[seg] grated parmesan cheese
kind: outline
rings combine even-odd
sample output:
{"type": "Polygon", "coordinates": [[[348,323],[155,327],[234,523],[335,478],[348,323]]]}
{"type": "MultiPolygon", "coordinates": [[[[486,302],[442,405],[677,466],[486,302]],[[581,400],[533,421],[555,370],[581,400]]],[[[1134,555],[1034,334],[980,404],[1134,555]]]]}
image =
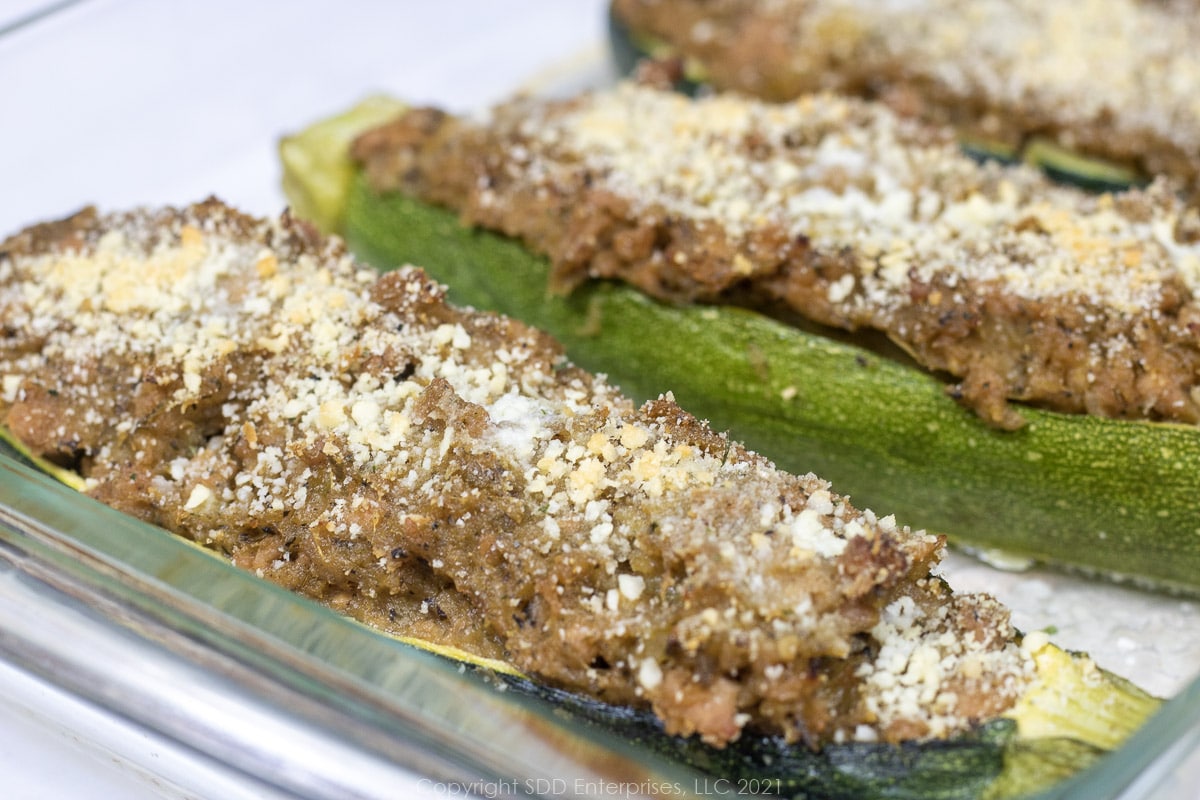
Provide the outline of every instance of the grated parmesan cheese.
{"type": "Polygon", "coordinates": [[[81,221],[81,246],[30,252],[6,243],[0,313],[17,335],[0,340],[0,416],[42,451],[84,452],[89,492],[230,555],[234,562],[390,629],[436,638],[450,620],[474,627],[471,643],[566,686],[652,706],[670,730],[690,731],[722,745],[752,723],[799,736],[794,678],[820,666],[857,701],[817,712],[821,737],[897,737],[902,729],[942,736],[974,724],[957,694],[973,688],[998,709],[1013,700],[1027,676],[1026,663],[999,611],[989,640],[976,642],[954,626],[949,602],[993,614],[984,600],[942,598],[926,576],[940,554],[941,540],[853,507],[815,476],[790,476],[685,415],[668,396],[637,408],[604,380],[567,367],[537,333],[496,317],[451,309],[423,273],[411,267],[380,278],[356,264],[336,246],[294,245],[304,234],[285,222],[249,222],[218,206],[161,217],[130,215],[81,221]],[[738,707],[736,681],[748,694],[781,692],[761,705],[780,709],[779,717],[757,717],[757,699],[738,707]],[[699,692],[713,711],[698,720],[676,692],[699,692]],[[53,426],[27,426],[34,410],[59,409],[53,426]],[[105,366],[104,403],[96,404],[98,364],[105,366]],[[84,276],[92,294],[80,291],[74,273],[84,276]],[[717,655],[731,662],[714,674],[717,655]]]}

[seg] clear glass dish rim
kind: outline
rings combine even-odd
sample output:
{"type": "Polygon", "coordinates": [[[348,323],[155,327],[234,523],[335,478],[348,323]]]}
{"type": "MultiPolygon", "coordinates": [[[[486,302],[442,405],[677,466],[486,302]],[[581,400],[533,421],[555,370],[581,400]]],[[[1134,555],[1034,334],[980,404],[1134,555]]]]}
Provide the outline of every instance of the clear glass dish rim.
{"type": "MultiPolygon", "coordinates": [[[[539,780],[603,781],[619,780],[636,785],[697,786],[698,775],[612,737],[565,722],[542,700],[498,691],[483,679],[442,658],[380,634],[238,568],[208,550],[107,507],[0,452],[0,545],[18,550],[40,571],[54,573],[111,600],[115,607],[150,615],[178,634],[248,664],[266,679],[282,681],[395,742],[447,748],[477,770],[464,781],[490,771],[491,780],[510,780],[517,789],[539,780]]],[[[1196,736],[1200,718],[1200,676],[1169,701],[1124,746],[1089,769],[1037,796],[1047,798],[1129,798],[1140,796],[1147,772],[1164,773],[1188,753],[1177,746],[1181,740],[1196,736]]]]}
{"type": "MultiPolygon", "coordinates": [[[[365,731],[361,748],[401,759],[414,747],[438,751],[439,759],[460,765],[462,771],[440,779],[534,788],[555,778],[583,784],[623,779],[691,786],[696,774],[651,756],[603,732],[571,728],[544,700],[499,690],[486,676],[377,632],[233,566],[214,553],[105,506],[0,453],[0,559],[56,586],[69,586],[71,594],[99,600],[91,610],[117,621],[116,628],[145,630],[155,640],[174,634],[187,652],[210,651],[246,667],[261,681],[274,681],[321,706],[326,716],[315,723],[337,723],[339,737],[359,725],[365,731]]],[[[6,634],[4,621],[0,619],[0,638],[6,634]]],[[[56,677],[68,686],[70,675],[56,677]]]]}

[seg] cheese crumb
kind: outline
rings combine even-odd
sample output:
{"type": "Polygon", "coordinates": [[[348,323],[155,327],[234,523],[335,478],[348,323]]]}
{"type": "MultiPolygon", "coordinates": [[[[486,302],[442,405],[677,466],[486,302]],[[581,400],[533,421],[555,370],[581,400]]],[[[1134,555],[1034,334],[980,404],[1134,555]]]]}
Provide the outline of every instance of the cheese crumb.
{"type": "Polygon", "coordinates": [[[203,484],[197,484],[193,489],[190,494],[184,505],[184,510],[192,511],[200,507],[207,502],[213,497],[213,493],[211,489],[203,484]]]}
{"type": "Polygon", "coordinates": [[[652,658],[645,658],[640,663],[638,671],[638,681],[642,688],[649,691],[656,689],[662,683],[663,677],[663,673],[657,661],[652,658]]]}
{"type": "Polygon", "coordinates": [[[643,576],[628,574],[622,574],[618,576],[618,586],[620,594],[630,601],[637,601],[642,595],[645,588],[645,582],[643,576]]]}

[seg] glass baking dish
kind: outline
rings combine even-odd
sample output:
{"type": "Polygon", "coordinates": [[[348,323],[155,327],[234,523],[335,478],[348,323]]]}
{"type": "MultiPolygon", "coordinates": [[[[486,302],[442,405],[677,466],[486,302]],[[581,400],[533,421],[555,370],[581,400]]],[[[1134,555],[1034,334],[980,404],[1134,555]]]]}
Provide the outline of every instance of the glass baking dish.
{"type": "MultiPolygon", "coordinates": [[[[449,796],[646,797],[714,796],[719,786],[624,742],[572,723],[547,702],[499,689],[485,677],[381,635],[231,566],[213,554],[102,506],[0,453],[0,659],[184,748],[247,786],[246,797],[401,798],[449,796]]],[[[89,122],[88,147],[58,146],[44,126],[14,126],[4,173],[22,191],[10,193],[6,228],[92,200],[112,209],[148,199],[183,202],[212,191],[252,212],[275,213],[282,202],[273,183],[273,153],[264,145],[303,120],[344,105],[362,87],[382,85],[402,95],[427,96],[472,108],[517,84],[549,90],[591,81],[609,67],[590,62],[598,47],[561,61],[605,3],[531,3],[524,16],[510,8],[445,40],[428,33],[441,28],[417,17],[483,18],[478,8],[419,12],[417,3],[375,8],[369,25],[331,25],[334,4],[300,3],[287,17],[234,2],[161,4],[91,1],[41,4],[76,11],[15,32],[0,25],[15,80],[4,104],[15,119],[50,119],[62,104],[89,122]],[[189,44],[254,43],[229,61],[165,57],[180,28],[189,44]],[[100,30],[131,58],[95,58],[85,75],[58,68],[74,52],[100,53],[100,30]],[[318,31],[323,51],[353,58],[309,59],[308,72],[294,65],[295,43],[318,31]],[[163,170],[159,164],[180,150],[193,157],[182,170],[163,170]],[[290,92],[280,90],[280,63],[296,70],[290,92]]],[[[1193,796],[1200,773],[1200,682],[1184,687],[1123,749],[1046,797],[1154,800],[1193,796]]]]}
{"type": "Polygon", "coordinates": [[[447,793],[486,796],[564,796],[566,788],[626,784],[692,786],[696,776],[673,765],[659,762],[598,731],[572,728],[546,703],[502,690],[474,671],[374,632],[243,571],[191,543],[108,508],[5,456],[0,456],[0,656],[75,694],[236,770],[285,796],[324,798],[409,796],[399,787],[423,785],[447,793]]]}
{"type": "MultiPolygon", "coordinates": [[[[108,508],[28,467],[7,451],[0,456],[0,656],[61,687],[222,764],[278,796],[327,798],[407,796],[402,785],[464,796],[614,797],[712,796],[713,782],[561,715],[547,702],[501,689],[479,673],[377,633],[240,570],[195,545],[108,508]]],[[[1167,798],[1173,769],[1195,750],[1200,733],[1200,682],[1194,682],[1164,706],[1120,751],[1043,796],[1061,798],[1167,798]]]]}

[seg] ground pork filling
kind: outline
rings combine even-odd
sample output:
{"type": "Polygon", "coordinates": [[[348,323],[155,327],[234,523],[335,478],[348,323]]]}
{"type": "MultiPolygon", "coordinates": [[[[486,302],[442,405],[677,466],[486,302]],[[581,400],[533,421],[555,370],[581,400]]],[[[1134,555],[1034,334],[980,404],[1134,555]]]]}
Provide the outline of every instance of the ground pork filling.
{"type": "Polygon", "coordinates": [[[816,745],[835,740],[894,740],[954,734],[1005,711],[1027,685],[1032,670],[1001,607],[985,596],[956,596],[931,572],[942,542],[855,508],[815,476],[790,476],[690,417],[667,396],[637,409],[604,380],[569,366],[547,337],[510,319],[450,308],[438,287],[413,267],[379,277],[286,216],[279,222],[257,222],[210,201],[188,209],[103,216],[90,212],[23,232],[0,246],[0,422],[36,452],[79,470],[92,497],[215,549],[247,569],[391,633],[411,635],[509,661],[540,680],[607,700],[653,709],[668,730],[723,746],[748,727],[816,745]]]}
{"type": "Polygon", "coordinates": [[[552,260],[559,289],[589,278],[621,278],[662,299],[687,302],[751,302],[841,329],[882,331],[927,368],[959,377],[951,391],[996,427],[1015,428],[1024,422],[1008,401],[1021,400],[1062,411],[1131,418],[1200,422],[1200,311],[1193,296],[1200,279],[1200,218],[1162,184],[1117,195],[1091,195],[1051,183],[1032,169],[978,163],[961,154],[948,132],[903,120],[880,105],[820,94],[777,106],[724,95],[697,99],[629,83],[567,100],[516,98],[479,123],[420,108],[362,137],[354,148],[375,188],[401,191],[460,210],[465,220],[517,236],[552,260]]]}
{"type": "Polygon", "coordinates": [[[1147,175],[1167,174],[1193,190],[1200,186],[1200,106],[1193,88],[1200,79],[1200,56],[1193,44],[1200,35],[1200,19],[1191,0],[921,0],[899,3],[839,0],[613,0],[614,13],[631,30],[663,40],[681,55],[699,62],[713,85],[773,100],[788,100],[809,92],[827,90],[879,99],[904,114],[956,127],[971,137],[1019,148],[1030,136],[1048,137],[1073,150],[1132,166],[1147,175]]]}

